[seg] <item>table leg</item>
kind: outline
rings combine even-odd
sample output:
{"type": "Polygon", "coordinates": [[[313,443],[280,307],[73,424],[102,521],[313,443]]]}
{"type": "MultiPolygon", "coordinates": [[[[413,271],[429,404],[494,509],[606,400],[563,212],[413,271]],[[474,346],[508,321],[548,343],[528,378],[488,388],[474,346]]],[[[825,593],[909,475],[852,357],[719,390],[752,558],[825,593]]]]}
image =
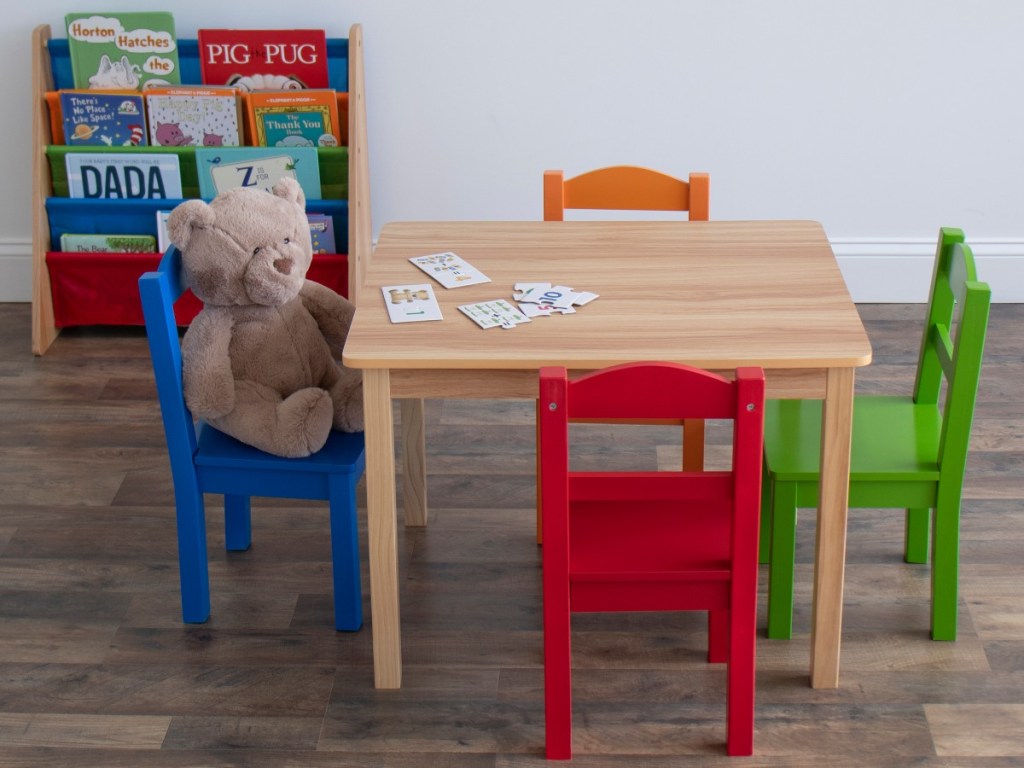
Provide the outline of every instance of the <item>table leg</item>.
{"type": "Polygon", "coordinates": [[[831,368],[827,373],[825,401],[823,405],[819,503],[815,560],[810,670],[812,688],[838,688],[848,501],[854,382],[854,368],[831,368]]]}
{"type": "Polygon", "coordinates": [[[427,526],[427,521],[425,428],[424,423],[424,401],[420,399],[404,399],[400,401],[403,482],[403,497],[406,526],[427,526]]]}
{"type": "Polygon", "coordinates": [[[369,568],[375,684],[377,688],[399,688],[401,684],[401,646],[397,562],[397,523],[395,477],[393,415],[390,392],[390,377],[388,369],[364,369],[363,377],[366,454],[366,476],[369,568]]]}

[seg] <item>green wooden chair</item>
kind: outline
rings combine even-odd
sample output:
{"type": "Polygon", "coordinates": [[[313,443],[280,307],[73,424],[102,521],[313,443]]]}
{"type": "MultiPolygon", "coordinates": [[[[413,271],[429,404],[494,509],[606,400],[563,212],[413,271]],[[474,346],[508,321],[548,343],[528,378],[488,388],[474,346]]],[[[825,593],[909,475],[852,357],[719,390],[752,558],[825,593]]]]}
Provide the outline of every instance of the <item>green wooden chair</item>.
{"type": "MultiPolygon", "coordinates": [[[[957,624],[960,504],[970,434],[986,334],[990,300],[989,286],[977,280],[973,255],[960,229],[943,228],[940,232],[928,310],[912,396],[856,396],[854,404],[849,500],[850,508],[906,508],[905,560],[912,563],[927,563],[931,522],[929,514],[933,509],[931,637],[936,640],[956,640],[957,624]],[[957,305],[960,319],[955,323],[957,305]]],[[[762,516],[762,560],[769,561],[768,637],[788,639],[792,632],[796,509],[818,506],[821,401],[810,400],[771,400],[766,405],[762,516]]]]}

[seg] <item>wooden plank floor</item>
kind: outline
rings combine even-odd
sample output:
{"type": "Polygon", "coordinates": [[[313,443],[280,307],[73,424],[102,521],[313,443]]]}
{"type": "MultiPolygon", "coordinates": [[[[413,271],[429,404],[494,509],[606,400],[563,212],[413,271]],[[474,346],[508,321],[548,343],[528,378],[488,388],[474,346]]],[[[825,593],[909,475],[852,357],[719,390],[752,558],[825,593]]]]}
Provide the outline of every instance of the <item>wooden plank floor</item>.
{"type": "MultiPolygon", "coordinates": [[[[212,500],[208,511],[214,617],[205,626],[183,626],[179,618],[172,491],[145,341],[139,330],[121,329],[65,332],[43,358],[31,357],[29,305],[0,306],[0,766],[347,766],[517,767],[544,764],[539,550],[533,541],[534,483],[532,405],[521,401],[428,403],[430,528],[399,530],[405,677],[401,691],[374,690],[369,631],[341,635],[332,630],[325,508],[265,501],[254,508],[254,547],[247,553],[224,554],[220,507],[212,500]]],[[[841,688],[813,691],[807,681],[813,515],[805,514],[800,528],[796,630],[792,641],[759,641],[755,758],[724,757],[724,671],[703,663],[704,619],[698,615],[581,616],[574,624],[575,765],[610,768],[698,765],[743,766],[1024,766],[1024,484],[1024,409],[1020,406],[1024,305],[996,305],[993,313],[964,499],[960,640],[938,644],[927,639],[928,568],[900,562],[902,524],[897,513],[862,509],[851,513],[841,688]]],[[[859,391],[909,391],[924,308],[918,304],[862,306],[877,361],[858,376],[859,391]]],[[[647,462],[673,462],[680,452],[674,431],[652,440],[620,435],[618,447],[647,462]]]]}

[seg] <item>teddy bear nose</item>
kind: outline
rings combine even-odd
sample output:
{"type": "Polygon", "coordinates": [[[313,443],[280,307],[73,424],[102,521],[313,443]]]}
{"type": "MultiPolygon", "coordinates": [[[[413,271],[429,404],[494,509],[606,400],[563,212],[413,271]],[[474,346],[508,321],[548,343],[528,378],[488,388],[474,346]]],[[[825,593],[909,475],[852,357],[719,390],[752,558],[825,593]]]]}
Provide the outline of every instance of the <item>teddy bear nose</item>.
{"type": "Polygon", "coordinates": [[[284,275],[290,275],[294,263],[292,259],[288,258],[281,258],[274,260],[273,265],[278,272],[284,275]]]}

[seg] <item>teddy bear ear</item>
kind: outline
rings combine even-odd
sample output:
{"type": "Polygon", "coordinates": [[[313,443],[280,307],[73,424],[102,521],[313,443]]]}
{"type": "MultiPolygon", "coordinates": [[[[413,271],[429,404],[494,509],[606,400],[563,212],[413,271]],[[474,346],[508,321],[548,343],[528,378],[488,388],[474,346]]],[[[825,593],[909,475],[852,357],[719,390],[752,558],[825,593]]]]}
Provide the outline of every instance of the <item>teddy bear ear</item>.
{"type": "Polygon", "coordinates": [[[305,207],[305,199],[303,191],[298,181],[290,177],[285,177],[278,181],[274,186],[272,191],[274,195],[295,203],[302,207],[305,207]]]}
{"type": "Polygon", "coordinates": [[[188,246],[193,230],[197,228],[203,229],[212,225],[215,220],[215,214],[208,204],[200,200],[189,200],[179,205],[171,211],[167,222],[168,235],[172,243],[181,250],[185,250],[188,246]]]}

